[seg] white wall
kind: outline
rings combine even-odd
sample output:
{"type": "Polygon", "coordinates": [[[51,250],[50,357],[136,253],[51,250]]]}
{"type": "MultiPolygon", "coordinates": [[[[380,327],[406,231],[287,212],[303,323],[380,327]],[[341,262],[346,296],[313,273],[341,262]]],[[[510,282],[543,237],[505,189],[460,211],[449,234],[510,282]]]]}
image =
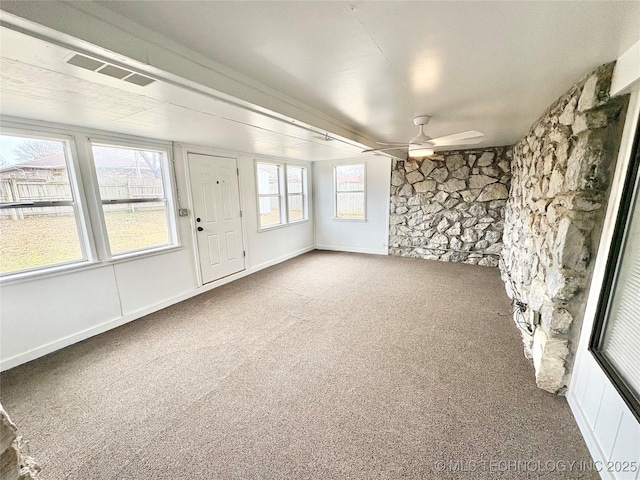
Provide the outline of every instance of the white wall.
{"type": "Polygon", "coordinates": [[[258,226],[257,196],[255,174],[255,157],[242,156],[237,159],[240,171],[241,194],[243,199],[243,207],[247,245],[247,261],[252,271],[270,266],[302,253],[312,250],[314,247],[313,184],[312,180],[313,170],[311,162],[297,161],[291,164],[298,164],[306,167],[308,178],[308,188],[309,220],[260,232],[258,226]]]}
{"type": "MultiPolygon", "coordinates": [[[[0,366],[3,371],[128,322],[172,304],[305,252],[314,249],[313,216],[309,221],[264,232],[258,232],[258,219],[255,192],[255,158],[236,155],[232,152],[221,152],[205,147],[175,147],[175,170],[182,208],[193,209],[187,194],[185,155],[187,151],[238,158],[244,239],[247,254],[245,271],[203,286],[198,281],[196,253],[193,234],[194,226],[192,217],[178,217],[180,248],[159,254],[111,263],[96,264],[76,271],[15,282],[4,282],[0,288],[0,366]]],[[[298,162],[307,166],[309,175],[313,172],[308,162],[298,162]]]]}
{"type": "MultiPolygon", "coordinates": [[[[602,235],[597,256],[572,376],[567,394],[568,402],[593,458],[602,469],[599,473],[603,479],[624,479],[637,480],[640,476],[640,425],[588,349],[599,298],[603,284],[608,256],[612,241],[626,174],[631,160],[631,151],[640,112],[640,64],[634,56],[627,53],[620,57],[614,71],[615,89],[612,85],[612,93],[633,91],[628,109],[619,156],[614,177],[602,235]],[[621,471],[617,462],[636,462],[634,470],[621,471]],[[607,466],[613,466],[612,471],[607,471],[607,466]]],[[[639,52],[640,43],[631,48],[630,52],[639,52]]]]}
{"type": "Polygon", "coordinates": [[[332,161],[314,161],[314,195],[316,237],[315,242],[317,249],[334,250],[387,255],[388,251],[389,211],[390,189],[391,159],[380,156],[374,156],[364,159],[360,158],[338,162],[332,161]],[[366,163],[366,221],[350,221],[334,219],[334,207],[333,166],[340,164],[361,164],[366,163]]]}

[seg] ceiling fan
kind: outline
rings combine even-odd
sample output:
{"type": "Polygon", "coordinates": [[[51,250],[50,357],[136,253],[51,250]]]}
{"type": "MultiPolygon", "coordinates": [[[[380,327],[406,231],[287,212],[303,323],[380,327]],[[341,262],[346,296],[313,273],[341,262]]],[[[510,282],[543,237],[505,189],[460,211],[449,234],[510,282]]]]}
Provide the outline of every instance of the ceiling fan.
{"type": "Polygon", "coordinates": [[[391,150],[401,148],[407,148],[409,157],[420,157],[429,156],[434,154],[434,147],[443,150],[445,149],[440,147],[447,147],[459,145],[468,145],[480,143],[484,138],[484,134],[478,131],[467,131],[436,138],[432,138],[424,133],[424,126],[430,121],[430,116],[426,115],[414,116],[413,123],[419,127],[419,133],[408,142],[399,143],[397,142],[386,143],[382,142],[375,142],[383,147],[365,150],[361,151],[364,153],[391,150]]]}

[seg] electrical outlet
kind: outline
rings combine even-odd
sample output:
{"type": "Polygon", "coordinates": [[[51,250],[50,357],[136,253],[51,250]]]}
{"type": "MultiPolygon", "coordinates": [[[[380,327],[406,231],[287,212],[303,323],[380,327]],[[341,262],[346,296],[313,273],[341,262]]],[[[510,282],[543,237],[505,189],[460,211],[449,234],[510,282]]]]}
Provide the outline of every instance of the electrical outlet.
{"type": "Polygon", "coordinates": [[[541,321],[541,315],[539,311],[535,311],[531,310],[530,319],[530,324],[535,327],[539,326],[541,321]]]}

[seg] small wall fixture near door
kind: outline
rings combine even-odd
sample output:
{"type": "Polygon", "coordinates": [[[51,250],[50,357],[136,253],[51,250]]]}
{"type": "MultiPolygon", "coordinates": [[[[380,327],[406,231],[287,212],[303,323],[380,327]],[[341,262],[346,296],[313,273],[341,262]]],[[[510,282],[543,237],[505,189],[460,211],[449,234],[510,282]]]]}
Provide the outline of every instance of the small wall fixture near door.
{"type": "Polygon", "coordinates": [[[245,269],[245,262],[242,232],[242,223],[236,158],[231,158],[189,153],[188,162],[195,227],[195,233],[202,282],[207,283],[241,271],[245,269]]]}

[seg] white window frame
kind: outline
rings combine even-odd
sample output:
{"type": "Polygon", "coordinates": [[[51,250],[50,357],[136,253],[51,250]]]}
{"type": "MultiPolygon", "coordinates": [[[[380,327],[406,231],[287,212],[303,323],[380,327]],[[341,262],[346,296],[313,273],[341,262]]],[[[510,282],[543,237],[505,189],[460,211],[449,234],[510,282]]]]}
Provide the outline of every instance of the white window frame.
{"type": "Polygon", "coordinates": [[[285,182],[286,196],[287,218],[288,223],[291,224],[299,223],[308,220],[308,204],[307,200],[308,196],[307,191],[308,188],[307,183],[307,168],[302,165],[287,163],[285,166],[285,182]],[[301,193],[289,193],[288,189],[289,181],[289,175],[288,177],[289,168],[300,169],[302,178],[301,193]],[[300,196],[302,201],[303,215],[301,219],[295,220],[291,220],[290,217],[289,200],[290,196],[300,196]]]}
{"type": "Polygon", "coordinates": [[[114,261],[148,255],[174,249],[180,246],[177,229],[177,223],[175,203],[174,186],[173,158],[171,144],[149,142],[106,136],[91,136],[87,141],[88,156],[91,164],[92,178],[95,195],[95,201],[97,205],[97,214],[102,232],[101,244],[103,245],[103,255],[106,261],[114,261]],[[103,200],[100,195],[99,184],[93,150],[93,146],[117,148],[155,152],[163,154],[163,160],[161,164],[161,170],[164,198],[142,199],[103,200]],[[128,204],[130,203],[164,203],[169,239],[167,244],[118,253],[114,254],[111,250],[109,238],[105,219],[103,206],[113,204],[128,204]]]}
{"type": "Polygon", "coordinates": [[[353,163],[349,162],[350,163],[344,163],[334,164],[332,169],[333,179],[333,221],[348,222],[367,222],[367,167],[366,162],[357,162],[353,163]],[[354,193],[363,192],[363,217],[354,218],[352,217],[338,217],[338,193],[347,193],[345,192],[354,193]],[[353,167],[356,166],[363,166],[363,190],[338,191],[337,172],[338,167],[353,167]]]}
{"type": "Polygon", "coordinates": [[[0,119],[1,132],[7,135],[68,142],[66,161],[73,197],[77,204],[76,225],[81,230],[80,239],[84,260],[46,266],[0,275],[1,286],[61,275],[128,261],[133,258],[142,258],[167,253],[182,248],[178,227],[177,208],[177,181],[175,175],[173,152],[173,142],[161,141],[56,123],[19,118],[5,117],[0,119]],[[96,143],[138,149],[167,152],[167,162],[163,166],[163,180],[172,244],[160,247],[111,256],[108,250],[106,228],[104,222],[96,172],[92,156],[91,145],[92,140],[96,143]]]}
{"type": "Polygon", "coordinates": [[[79,163],[74,135],[60,134],[45,126],[30,127],[6,125],[3,121],[2,130],[3,135],[39,140],[49,140],[63,143],[65,159],[71,194],[71,201],[14,202],[10,208],[25,208],[67,206],[72,206],[82,258],[74,260],[20,270],[15,272],[0,273],[0,280],[5,281],[21,280],[44,275],[53,274],[83,267],[97,263],[97,256],[89,216],[87,211],[82,179],[79,167],[79,163]]]}
{"type": "Polygon", "coordinates": [[[308,166],[294,162],[289,162],[277,161],[266,159],[256,159],[254,169],[256,192],[256,200],[258,232],[262,232],[285,227],[302,223],[309,220],[308,211],[308,166]],[[289,215],[288,170],[289,167],[302,169],[302,181],[303,219],[290,221],[289,215]],[[278,167],[278,184],[279,190],[278,194],[260,194],[260,190],[258,176],[258,165],[272,165],[278,167]],[[260,219],[260,199],[278,197],[280,209],[280,223],[275,225],[262,226],[260,219]]]}
{"type": "Polygon", "coordinates": [[[283,177],[284,165],[279,162],[256,160],[254,169],[256,186],[257,211],[258,231],[263,231],[281,227],[287,224],[285,195],[286,187],[283,183],[283,177]],[[259,165],[265,165],[274,166],[277,168],[278,182],[278,192],[273,194],[269,193],[265,194],[260,194],[260,185],[258,171],[259,165]],[[278,198],[280,223],[274,225],[262,226],[260,216],[260,200],[264,198],[278,198]]]}

